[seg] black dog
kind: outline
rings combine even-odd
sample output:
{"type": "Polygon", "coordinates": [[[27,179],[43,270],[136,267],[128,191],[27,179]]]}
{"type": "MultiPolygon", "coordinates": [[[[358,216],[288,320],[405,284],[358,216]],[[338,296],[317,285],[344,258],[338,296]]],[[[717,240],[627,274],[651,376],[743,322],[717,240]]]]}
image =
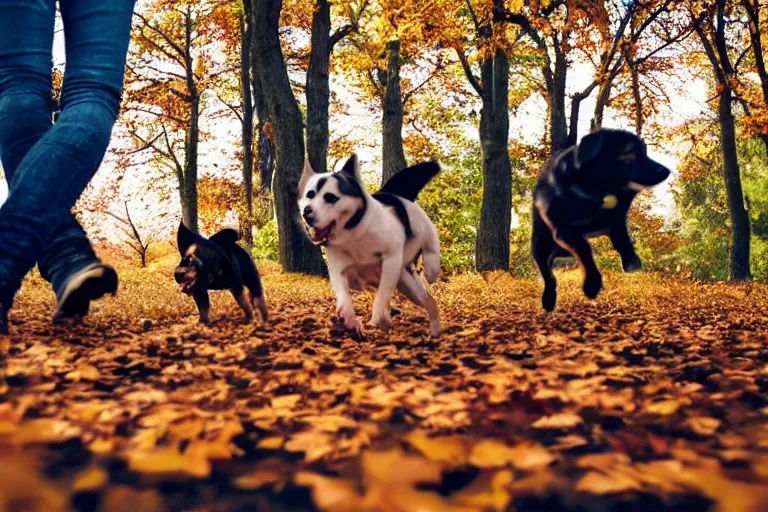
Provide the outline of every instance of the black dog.
{"type": "Polygon", "coordinates": [[[174,277],[182,292],[193,297],[198,307],[201,323],[208,323],[210,306],[208,294],[208,290],[230,290],[245,313],[246,321],[250,323],[253,319],[253,308],[258,308],[264,321],[268,320],[268,310],[258,270],[248,252],[236,243],[240,237],[238,231],[230,228],[222,230],[207,239],[193,232],[181,222],[177,235],[177,242],[182,258],[174,273],[174,277]],[[250,291],[250,302],[247,296],[245,288],[250,291]]]}
{"type": "Polygon", "coordinates": [[[533,201],[532,255],[545,286],[541,304],[546,311],[554,310],[556,302],[556,281],[552,272],[554,257],[573,256],[584,274],[583,291],[587,297],[595,299],[602,287],[602,277],[594,261],[588,238],[607,235],[620,255],[624,271],[631,272],[641,269],[641,262],[635,250],[627,228],[627,215],[634,198],[639,191],[660,184],[670,175],[669,170],[648,157],[645,143],[634,134],[623,131],[602,129],[585,136],[578,145],[565,150],[545,164],[534,190],[533,201]]]}

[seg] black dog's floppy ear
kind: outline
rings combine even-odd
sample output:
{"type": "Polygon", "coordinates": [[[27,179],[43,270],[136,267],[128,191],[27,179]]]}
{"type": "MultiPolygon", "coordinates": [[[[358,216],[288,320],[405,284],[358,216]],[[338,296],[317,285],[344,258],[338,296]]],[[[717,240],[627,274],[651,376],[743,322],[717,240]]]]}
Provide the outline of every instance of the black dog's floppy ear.
{"type": "Polygon", "coordinates": [[[584,136],[576,149],[576,163],[577,167],[581,167],[586,163],[596,158],[602,149],[605,136],[602,131],[597,131],[584,136]]]}
{"type": "Polygon", "coordinates": [[[344,164],[340,172],[342,174],[346,176],[355,181],[360,182],[358,162],[358,156],[354,152],[347,160],[344,164]]]}
{"type": "Polygon", "coordinates": [[[197,235],[186,227],[182,221],[179,226],[177,234],[177,243],[179,251],[182,256],[185,256],[190,247],[195,244],[198,240],[198,235],[197,235]]]}
{"type": "Polygon", "coordinates": [[[240,238],[240,234],[238,230],[234,228],[224,228],[209,238],[210,241],[215,243],[220,246],[224,247],[228,247],[234,245],[240,238]]]}
{"type": "Polygon", "coordinates": [[[423,162],[407,168],[400,171],[392,177],[384,184],[379,192],[392,194],[409,200],[415,202],[418,195],[421,191],[440,171],[440,166],[438,162],[434,161],[423,162]]]}

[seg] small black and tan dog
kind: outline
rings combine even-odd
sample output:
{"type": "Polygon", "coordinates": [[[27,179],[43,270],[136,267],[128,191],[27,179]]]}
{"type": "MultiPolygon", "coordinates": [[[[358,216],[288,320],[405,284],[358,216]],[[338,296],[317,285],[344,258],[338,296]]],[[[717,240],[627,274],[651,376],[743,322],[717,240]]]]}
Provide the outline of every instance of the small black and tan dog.
{"type": "Polygon", "coordinates": [[[193,297],[198,307],[201,323],[208,323],[210,306],[208,290],[230,290],[245,313],[247,323],[253,321],[253,309],[258,308],[264,322],[268,321],[268,309],[260,277],[254,262],[248,252],[237,244],[240,237],[238,230],[228,228],[220,231],[207,239],[189,229],[181,222],[177,235],[178,247],[182,258],[174,273],[174,277],[182,292],[193,297]],[[250,293],[249,300],[246,287],[250,293]]]}
{"type": "Polygon", "coordinates": [[[631,272],[641,269],[641,262],[635,250],[627,228],[627,215],[633,200],[639,191],[658,185],[670,175],[670,170],[648,157],[646,146],[639,137],[627,131],[601,129],[584,137],[578,145],[571,147],[554,157],[544,166],[534,190],[533,201],[532,256],[545,285],[542,300],[543,309],[553,312],[556,302],[556,281],[552,272],[552,265],[556,257],[573,256],[584,274],[583,291],[588,298],[596,298],[602,287],[602,277],[594,261],[588,238],[607,235],[620,255],[624,271],[631,272]]]}

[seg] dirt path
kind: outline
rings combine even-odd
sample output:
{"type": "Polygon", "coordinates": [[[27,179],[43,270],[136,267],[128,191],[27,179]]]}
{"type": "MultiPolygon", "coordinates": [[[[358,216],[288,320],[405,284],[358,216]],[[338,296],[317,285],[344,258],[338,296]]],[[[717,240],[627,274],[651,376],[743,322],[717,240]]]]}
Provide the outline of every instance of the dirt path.
{"type": "MultiPolygon", "coordinates": [[[[372,331],[364,342],[354,341],[332,327],[333,297],[324,281],[272,274],[265,279],[274,317],[268,326],[242,325],[234,301],[223,293],[214,299],[212,327],[196,326],[192,302],[175,291],[168,269],[124,272],[121,295],[100,308],[85,325],[67,329],[49,325],[51,295],[37,279],[28,283],[13,317],[13,336],[0,338],[5,378],[0,397],[0,505],[21,504],[32,510],[78,509],[83,510],[455,510],[768,510],[768,288],[757,286],[696,285],[645,276],[607,275],[607,290],[595,304],[578,297],[575,273],[561,279],[563,298],[557,314],[545,315],[537,308],[539,285],[502,276],[455,278],[436,289],[448,329],[440,341],[429,340],[427,322],[415,307],[396,301],[395,327],[389,339],[372,331]]],[[[360,311],[370,314],[370,298],[356,298],[360,311]]]]}

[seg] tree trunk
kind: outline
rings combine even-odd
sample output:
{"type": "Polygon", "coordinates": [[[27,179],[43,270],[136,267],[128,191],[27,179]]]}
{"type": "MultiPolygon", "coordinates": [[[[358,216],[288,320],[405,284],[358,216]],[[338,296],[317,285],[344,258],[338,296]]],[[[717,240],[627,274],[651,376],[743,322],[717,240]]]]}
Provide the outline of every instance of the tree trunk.
{"type": "Polygon", "coordinates": [[[189,124],[186,130],[183,180],[179,185],[182,190],[182,218],[186,226],[194,232],[198,232],[198,208],[197,185],[198,150],[199,132],[199,102],[196,96],[190,104],[190,119],[189,124]]]}
{"type": "Polygon", "coordinates": [[[300,222],[297,203],[298,197],[298,186],[304,163],[304,145],[302,117],[291,87],[278,35],[278,29],[282,0],[252,0],[254,45],[253,50],[254,73],[258,76],[268,117],[273,127],[276,166],[274,180],[275,207],[278,225],[280,259],[284,271],[320,275],[328,275],[319,247],[311,243],[300,222]]]}
{"type": "Polygon", "coordinates": [[[644,125],[644,117],[642,105],[642,98],[640,88],[639,72],[635,66],[630,63],[631,82],[633,98],[635,118],[635,129],[638,136],[641,136],[644,125]]]}
{"type": "Polygon", "coordinates": [[[243,155],[243,191],[245,202],[245,218],[241,220],[242,239],[250,250],[253,246],[253,164],[254,160],[253,153],[253,133],[254,125],[252,96],[250,74],[250,50],[251,28],[246,19],[245,14],[241,12],[240,17],[241,40],[240,81],[243,110],[242,135],[243,155]]]}
{"type": "Polygon", "coordinates": [[[554,155],[569,147],[568,124],[566,114],[565,102],[566,92],[567,62],[560,48],[557,40],[555,38],[555,64],[552,87],[548,89],[551,132],[551,154],[554,155]]]}
{"type": "Polygon", "coordinates": [[[256,127],[258,170],[260,178],[260,186],[268,192],[272,192],[272,182],[274,167],[274,156],[272,146],[264,130],[265,123],[268,121],[266,108],[264,104],[264,98],[259,77],[255,71],[258,65],[258,61],[254,50],[255,46],[255,40],[253,34],[253,27],[257,26],[254,17],[253,0],[243,0],[246,18],[250,29],[250,46],[249,51],[251,88],[254,100],[253,104],[257,123],[256,127]]]}
{"type": "Polygon", "coordinates": [[[599,85],[594,112],[590,125],[590,130],[595,131],[603,127],[604,113],[609,101],[612,85],[612,80],[609,79],[599,85]]]}
{"type": "Polygon", "coordinates": [[[721,93],[718,110],[721,131],[720,135],[723,160],[724,176],[732,229],[732,239],[730,255],[731,279],[739,281],[751,279],[750,264],[750,226],[748,213],[745,208],[740,175],[740,170],[737,158],[737,148],[734,128],[735,124],[732,108],[732,90],[727,86],[721,93]]]}
{"type": "MultiPolygon", "coordinates": [[[[755,0],[754,5],[751,0],[742,0],[749,17],[749,23],[750,41],[753,49],[755,65],[760,82],[765,108],[768,108],[768,71],[766,67],[762,42],[762,32],[760,26],[760,2],[755,0]]],[[[768,157],[768,132],[759,135],[765,147],[766,154],[768,157]]]]}
{"type": "Polygon", "coordinates": [[[396,40],[388,43],[388,61],[383,109],[383,135],[382,156],[383,162],[382,183],[386,181],[407,166],[403,146],[402,132],[403,124],[403,105],[400,84],[400,42],[396,40]]]}
{"type": "Polygon", "coordinates": [[[327,157],[329,142],[329,106],[330,100],[329,77],[329,69],[331,49],[330,40],[330,6],[327,0],[317,0],[317,6],[313,16],[312,25],[310,58],[306,81],[307,121],[307,153],[310,164],[315,172],[322,173],[327,172],[327,157]]]}
{"type": "Polygon", "coordinates": [[[483,198],[476,242],[476,271],[509,270],[512,178],[508,147],[509,116],[508,111],[509,63],[503,50],[497,49],[493,57],[486,58],[481,64],[483,91],[480,125],[480,135],[483,158],[483,198]]]}

